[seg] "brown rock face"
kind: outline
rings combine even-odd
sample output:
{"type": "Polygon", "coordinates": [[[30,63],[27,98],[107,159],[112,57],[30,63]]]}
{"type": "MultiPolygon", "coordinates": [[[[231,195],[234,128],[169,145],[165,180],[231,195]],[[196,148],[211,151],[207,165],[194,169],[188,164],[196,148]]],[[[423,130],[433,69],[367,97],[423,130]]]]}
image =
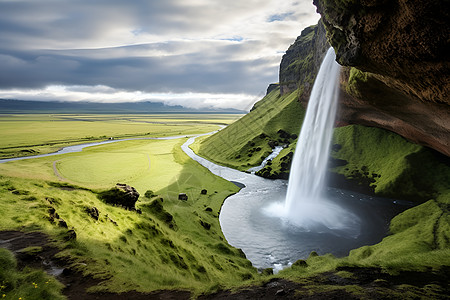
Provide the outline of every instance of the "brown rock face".
{"type": "Polygon", "coordinates": [[[336,51],[338,62],[342,65],[355,67],[362,72],[356,70],[344,69],[341,80],[344,93],[342,98],[341,122],[375,126],[391,130],[414,142],[428,146],[450,156],[450,56],[448,39],[450,35],[449,14],[445,1],[437,0],[351,0],[347,1],[337,0],[314,0],[327,31],[327,38],[336,51]]]}
{"type": "Polygon", "coordinates": [[[449,78],[450,66],[449,40],[450,32],[448,2],[440,0],[355,0],[351,1],[331,0],[313,0],[322,16],[330,42],[337,52],[337,61],[346,66],[354,66],[363,71],[382,75],[377,78],[390,86],[400,90],[405,94],[426,101],[450,104],[450,82],[449,78]]]}
{"type": "Polygon", "coordinates": [[[387,86],[375,76],[369,73],[365,73],[366,76],[364,81],[359,78],[350,80],[351,84],[349,86],[350,68],[344,67],[341,73],[341,86],[345,91],[341,93],[340,104],[339,121],[342,125],[351,124],[358,124],[383,128],[397,133],[411,141],[434,149],[450,157],[450,106],[445,104],[420,101],[409,97],[394,88],[387,86]]]}

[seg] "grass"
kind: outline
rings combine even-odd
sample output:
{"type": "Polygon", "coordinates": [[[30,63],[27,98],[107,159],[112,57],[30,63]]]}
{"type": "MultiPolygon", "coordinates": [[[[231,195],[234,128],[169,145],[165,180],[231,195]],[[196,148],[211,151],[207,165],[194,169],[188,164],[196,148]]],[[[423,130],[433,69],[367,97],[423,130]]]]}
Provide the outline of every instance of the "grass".
{"type": "Polygon", "coordinates": [[[0,165],[0,195],[1,229],[38,230],[50,234],[62,251],[57,255],[66,258],[71,262],[71,267],[103,281],[100,285],[93,287],[92,291],[151,291],[161,289],[185,289],[198,293],[223,287],[233,287],[260,276],[241,251],[228,245],[220,229],[218,214],[223,201],[229,195],[238,191],[236,186],[212,174],[206,169],[186,156],[179,147],[185,139],[172,140],[145,140],[121,142],[86,149],[82,152],[58,156],[4,163],[0,165]],[[104,203],[97,197],[97,193],[114,185],[119,180],[136,187],[141,195],[136,205],[142,214],[104,203]],[[76,240],[66,241],[68,230],[57,226],[59,220],[64,220],[76,233],[76,240]],[[87,209],[96,207],[100,213],[98,221],[88,215],[87,209]],[[61,181],[56,177],[52,165],[56,158],[58,172],[68,181],[61,181]],[[51,220],[49,212],[53,208],[60,218],[51,220]],[[187,193],[188,201],[178,200],[178,193],[187,193]],[[143,196],[148,189],[155,192],[146,194],[151,198],[143,196]],[[201,189],[207,189],[207,194],[201,194],[201,189]],[[152,164],[149,169],[148,156],[152,164]]]}
{"type": "Polygon", "coordinates": [[[334,171],[349,178],[367,179],[377,195],[423,201],[434,198],[446,189],[450,188],[450,163],[449,159],[427,148],[409,142],[397,134],[382,129],[353,125],[339,128],[335,130],[333,143],[340,145],[339,150],[331,153],[333,157],[348,162],[344,165],[333,169],[334,171]]]}
{"type": "Polygon", "coordinates": [[[42,300],[51,300],[66,299],[61,293],[63,285],[41,270],[35,270],[27,268],[20,270],[17,267],[17,262],[13,254],[4,248],[0,248],[0,298],[5,299],[42,300]]]}
{"type": "Polygon", "coordinates": [[[208,132],[218,129],[218,125],[226,125],[237,119],[241,115],[213,114],[207,114],[185,115],[181,114],[139,115],[82,115],[60,114],[51,115],[39,114],[32,114],[28,115],[0,115],[0,141],[0,158],[3,158],[53,152],[61,147],[91,141],[104,140],[112,137],[116,138],[139,137],[160,137],[176,135],[187,135],[208,132]]]}
{"type": "MultiPolygon", "coordinates": [[[[194,144],[193,149],[197,149],[199,154],[219,164],[235,168],[241,170],[246,170],[253,166],[259,165],[261,162],[272,150],[269,142],[283,143],[285,139],[281,139],[277,131],[281,129],[292,135],[298,134],[300,125],[304,115],[304,109],[297,100],[295,91],[288,95],[281,96],[278,88],[269,94],[255,105],[256,108],[236,122],[212,136],[194,144]]],[[[292,142],[291,138],[286,144],[292,142]]]]}

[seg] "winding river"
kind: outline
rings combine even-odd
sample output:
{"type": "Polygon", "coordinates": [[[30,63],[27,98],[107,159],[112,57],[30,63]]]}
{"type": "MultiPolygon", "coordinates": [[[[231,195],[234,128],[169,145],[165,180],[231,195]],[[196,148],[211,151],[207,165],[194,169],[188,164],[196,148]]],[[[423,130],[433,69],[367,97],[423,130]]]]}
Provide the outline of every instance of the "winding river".
{"type": "MultiPolygon", "coordinates": [[[[316,251],[319,255],[330,253],[336,256],[345,256],[352,249],[365,245],[377,243],[387,234],[389,222],[393,216],[410,207],[411,204],[390,199],[374,197],[343,190],[328,188],[327,194],[332,201],[357,215],[362,221],[359,236],[347,236],[338,232],[308,232],[265,214],[263,209],[276,202],[284,201],[287,188],[287,180],[270,180],[258,176],[215,164],[195,154],[189,147],[197,137],[214,133],[215,131],[190,137],[181,147],[184,152],[193,159],[208,169],[214,174],[234,183],[242,188],[238,193],[227,198],[222,207],[219,218],[222,230],[228,242],[234,247],[241,248],[255,267],[261,269],[270,267],[277,271],[291,264],[297,260],[307,258],[311,251],[316,251]]],[[[87,147],[130,140],[147,139],[174,139],[187,137],[183,135],[157,138],[133,138],[117,140],[113,140],[70,146],[53,153],[33,156],[21,157],[0,160],[0,163],[78,152],[87,147]]]]}

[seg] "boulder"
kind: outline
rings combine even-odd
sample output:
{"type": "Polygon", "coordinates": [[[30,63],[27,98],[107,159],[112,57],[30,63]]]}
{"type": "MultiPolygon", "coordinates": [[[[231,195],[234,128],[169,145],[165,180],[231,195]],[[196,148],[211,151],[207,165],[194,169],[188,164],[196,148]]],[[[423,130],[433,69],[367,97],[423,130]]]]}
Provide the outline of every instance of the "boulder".
{"type": "Polygon", "coordinates": [[[207,190],[206,189],[202,189],[201,192],[202,195],[206,195],[207,194],[207,190]]]}
{"type": "Polygon", "coordinates": [[[128,209],[135,209],[135,204],[140,196],[136,189],[126,184],[117,183],[115,187],[109,190],[99,193],[98,197],[106,203],[115,205],[119,205],[124,207],[128,209]]]}
{"type": "Polygon", "coordinates": [[[178,195],[178,199],[183,201],[187,201],[188,199],[188,198],[187,194],[183,193],[181,193],[178,195]]]}

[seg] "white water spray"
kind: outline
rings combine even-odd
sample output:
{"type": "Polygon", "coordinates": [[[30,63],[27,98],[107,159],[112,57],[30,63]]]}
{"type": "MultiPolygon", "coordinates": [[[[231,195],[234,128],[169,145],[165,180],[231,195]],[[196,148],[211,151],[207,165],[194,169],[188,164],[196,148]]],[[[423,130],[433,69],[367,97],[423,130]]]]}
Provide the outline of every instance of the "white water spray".
{"type": "Polygon", "coordinates": [[[278,203],[266,209],[270,214],[275,215],[306,231],[335,231],[355,237],[359,235],[359,221],[358,217],[324,198],[325,181],[329,152],[338,100],[338,80],[340,67],[335,61],[334,49],[330,47],[323,61],[313,87],[291,167],[287,193],[285,203],[278,203]]]}

